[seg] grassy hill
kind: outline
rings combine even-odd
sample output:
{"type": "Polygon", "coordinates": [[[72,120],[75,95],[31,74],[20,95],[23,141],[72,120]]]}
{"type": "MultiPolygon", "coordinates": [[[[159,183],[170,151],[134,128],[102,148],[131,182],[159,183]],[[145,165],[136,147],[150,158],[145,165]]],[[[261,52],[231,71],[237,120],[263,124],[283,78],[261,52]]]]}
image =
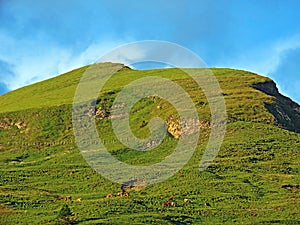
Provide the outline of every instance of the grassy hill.
{"type": "MultiPolygon", "coordinates": [[[[212,69],[220,84],[226,104],[227,116],[227,126],[226,135],[218,156],[206,171],[199,172],[199,162],[207,144],[210,126],[203,126],[197,148],[191,160],[176,174],[164,182],[148,186],[141,186],[128,190],[130,196],[105,198],[108,193],[116,193],[121,191],[121,186],[104,178],[94,171],[83,158],[75,143],[72,124],[72,104],[77,85],[82,75],[88,67],[83,67],[48,80],[25,87],[0,96],[0,224],[62,224],[67,221],[57,218],[60,211],[66,203],[73,213],[74,224],[233,224],[299,224],[300,176],[300,153],[300,106],[279,93],[273,81],[266,77],[245,71],[229,69],[212,69]],[[171,197],[177,206],[165,207],[164,203],[171,197]],[[73,200],[57,200],[71,195],[73,200]],[[190,199],[187,204],[183,199],[190,199]]],[[[204,94],[191,79],[179,69],[134,70],[124,67],[108,81],[99,96],[96,109],[106,109],[108,114],[113,101],[119,91],[127,84],[139,78],[150,76],[158,76],[171,79],[185,89],[195,104],[201,121],[210,121],[209,105],[204,94]]],[[[160,161],[174,150],[177,140],[168,134],[164,143],[150,151],[140,152],[129,149],[117,140],[112,130],[109,116],[95,119],[101,138],[110,144],[106,146],[116,158],[134,165],[149,165],[160,161]]],[[[145,98],[137,103],[131,111],[130,123],[134,134],[142,139],[150,134],[147,126],[141,126],[155,116],[159,116],[165,120],[176,113],[170,104],[162,99],[145,98]]],[[[190,73],[197,73],[202,69],[190,69],[190,73]]]]}

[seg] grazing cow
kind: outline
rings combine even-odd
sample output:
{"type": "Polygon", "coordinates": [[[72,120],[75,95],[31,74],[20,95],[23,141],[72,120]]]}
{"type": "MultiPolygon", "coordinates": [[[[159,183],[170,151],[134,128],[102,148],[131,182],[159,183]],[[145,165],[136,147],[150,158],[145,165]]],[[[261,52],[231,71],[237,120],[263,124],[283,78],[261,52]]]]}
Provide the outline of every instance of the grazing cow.
{"type": "Polygon", "coordinates": [[[175,207],[176,206],[175,202],[171,202],[171,206],[175,207]]]}
{"type": "Polygon", "coordinates": [[[211,207],[210,203],[206,202],[205,204],[204,202],[204,206],[209,207],[211,207]]]}
{"type": "Polygon", "coordinates": [[[113,196],[110,192],[109,195],[108,193],[106,197],[108,198],[113,196]]]}
{"type": "Polygon", "coordinates": [[[72,196],[66,196],[65,199],[65,201],[71,201],[72,200],[72,196]]]}
{"type": "Polygon", "coordinates": [[[171,202],[166,202],[165,201],[164,206],[167,207],[171,206],[171,202]]]}
{"type": "Polygon", "coordinates": [[[63,199],[63,197],[59,196],[55,199],[58,200],[59,200],[59,201],[63,199]]]}
{"type": "Polygon", "coordinates": [[[119,197],[117,196],[122,197],[122,192],[119,192],[114,195],[117,197],[119,197]]]}
{"type": "Polygon", "coordinates": [[[81,202],[81,198],[78,198],[74,201],[77,202],[81,202]]]}
{"type": "Polygon", "coordinates": [[[124,192],[123,195],[125,197],[129,196],[129,193],[128,192],[124,192]]]}
{"type": "Polygon", "coordinates": [[[167,201],[172,201],[174,199],[171,197],[167,199],[169,200],[167,201]]]}
{"type": "Polygon", "coordinates": [[[189,199],[185,198],[183,201],[185,202],[183,203],[187,203],[186,204],[190,202],[189,199]]]}

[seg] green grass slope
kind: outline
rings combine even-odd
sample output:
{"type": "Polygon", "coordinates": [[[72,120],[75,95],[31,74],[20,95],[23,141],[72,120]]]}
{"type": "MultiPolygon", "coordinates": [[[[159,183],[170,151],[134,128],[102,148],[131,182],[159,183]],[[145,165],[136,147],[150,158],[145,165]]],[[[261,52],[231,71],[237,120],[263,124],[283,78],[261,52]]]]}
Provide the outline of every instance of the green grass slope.
{"type": "MultiPolygon", "coordinates": [[[[220,84],[226,104],[228,119],[226,135],[218,156],[205,172],[199,172],[198,167],[208,139],[210,127],[202,128],[198,145],[192,158],[178,173],[161,183],[129,190],[129,196],[105,198],[108,193],[116,193],[121,191],[120,185],[103,178],[92,169],[83,158],[75,143],[71,118],[73,97],[78,83],[87,66],[51,79],[0,96],[0,224],[68,224],[67,219],[58,218],[59,212],[66,203],[73,213],[68,223],[81,224],[259,224],[299,224],[300,176],[300,162],[299,106],[287,98],[279,94],[274,83],[270,79],[246,71],[227,69],[212,69],[220,84]],[[169,208],[163,205],[171,197],[176,205],[169,208]],[[57,200],[57,197],[73,196],[71,201],[57,200]],[[189,199],[188,203],[183,202],[185,198],[189,199]]],[[[98,99],[97,107],[109,108],[117,94],[125,85],[138,78],[149,76],[161,76],[172,80],[183,87],[192,98],[197,108],[200,120],[210,121],[209,105],[204,95],[194,82],[179,69],[162,69],[141,71],[124,68],[113,76],[105,86],[98,99]]],[[[116,158],[134,165],[148,165],[158,162],[171,153],[178,142],[170,134],[162,144],[150,151],[138,152],[124,147],[114,136],[109,118],[96,119],[97,128],[101,137],[107,143],[107,148],[116,158]]],[[[147,126],[140,126],[156,115],[164,119],[176,113],[169,103],[161,99],[152,100],[147,98],[138,102],[131,111],[130,124],[135,135],[142,138],[150,135],[147,126]]],[[[200,69],[192,69],[189,71],[197,73],[200,69]]]]}

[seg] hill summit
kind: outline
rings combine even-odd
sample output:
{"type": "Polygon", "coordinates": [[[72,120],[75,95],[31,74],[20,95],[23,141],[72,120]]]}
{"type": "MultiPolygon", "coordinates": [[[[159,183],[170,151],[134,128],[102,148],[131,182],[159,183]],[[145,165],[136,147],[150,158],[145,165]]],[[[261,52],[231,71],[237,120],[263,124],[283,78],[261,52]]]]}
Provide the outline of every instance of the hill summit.
{"type": "MultiPolygon", "coordinates": [[[[247,71],[228,69],[214,69],[211,70],[218,80],[222,88],[228,111],[228,115],[229,121],[247,120],[256,121],[263,121],[276,124],[281,127],[299,133],[300,129],[300,108],[299,104],[280,94],[276,86],[275,82],[268,78],[247,71]],[[255,89],[264,92],[259,94],[255,89]]],[[[9,112],[62,105],[72,104],[77,85],[81,77],[90,66],[85,66],[42,82],[27,86],[0,96],[1,105],[0,112],[9,112]]],[[[115,65],[122,66],[122,69],[115,75],[110,83],[112,87],[107,86],[103,92],[115,89],[118,90],[124,86],[122,79],[130,81],[146,76],[161,76],[176,81],[185,77],[184,72],[179,69],[167,69],[145,70],[144,71],[134,70],[124,65],[108,62],[108,63],[98,63],[98,69],[109,67],[113,67],[115,65]]],[[[205,96],[199,96],[203,98],[205,103],[205,96]]]]}

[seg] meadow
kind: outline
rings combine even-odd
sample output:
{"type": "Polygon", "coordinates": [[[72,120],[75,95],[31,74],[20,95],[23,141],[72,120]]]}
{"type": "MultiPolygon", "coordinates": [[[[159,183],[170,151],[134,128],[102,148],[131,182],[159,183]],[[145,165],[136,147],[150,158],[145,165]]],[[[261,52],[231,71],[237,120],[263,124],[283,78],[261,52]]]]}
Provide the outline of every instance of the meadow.
{"type": "MultiPolygon", "coordinates": [[[[106,179],[92,169],[82,156],[75,142],[72,123],[72,102],[77,85],[87,66],[51,79],[22,88],[4,95],[0,96],[0,224],[183,224],[300,224],[300,174],[300,153],[299,116],[288,99],[278,93],[272,94],[258,90],[254,86],[259,83],[273,83],[269,78],[245,71],[229,69],[212,69],[220,84],[226,104],[227,118],[226,134],[219,153],[207,170],[200,172],[198,167],[210,133],[210,127],[201,128],[198,144],[192,157],[186,165],[166,181],[152,185],[128,189],[129,196],[107,198],[107,194],[121,192],[121,185],[106,179]],[[176,206],[164,206],[170,197],[176,206]],[[66,205],[70,212],[63,216],[66,205]],[[72,200],[65,200],[65,196],[72,196],[72,200]]],[[[209,105],[204,94],[190,78],[179,69],[162,69],[141,71],[125,68],[113,76],[99,94],[96,108],[110,108],[117,94],[125,85],[138,78],[149,76],[161,76],[172,80],[184,88],[191,97],[196,106],[199,117],[202,121],[210,121],[209,105]]],[[[134,165],[150,165],[160,161],[172,152],[178,140],[169,134],[161,145],[148,152],[139,152],[129,149],[117,140],[112,130],[110,117],[95,120],[99,135],[112,155],[121,161],[134,165]]],[[[135,104],[131,111],[130,122],[133,133],[140,138],[148,137],[150,132],[147,126],[140,126],[158,115],[165,120],[172,115],[176,115],[176,110],[164,99],[145,98],[135,104]]],[[[198,73],[200,69],[191,69],[191,72],[198,73]]]]}

